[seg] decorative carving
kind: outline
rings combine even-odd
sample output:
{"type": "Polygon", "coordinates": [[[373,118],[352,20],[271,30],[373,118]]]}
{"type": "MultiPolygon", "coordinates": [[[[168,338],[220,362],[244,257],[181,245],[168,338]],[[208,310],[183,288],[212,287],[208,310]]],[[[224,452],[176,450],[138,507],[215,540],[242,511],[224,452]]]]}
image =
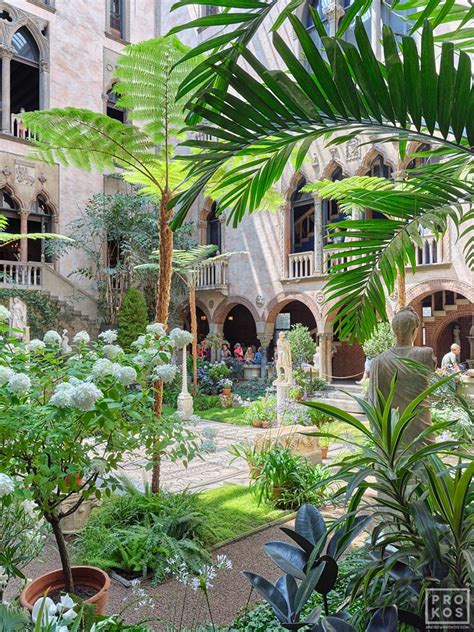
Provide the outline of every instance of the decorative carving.
{"type": "Polygon", "coordinates": [[[49,62],[45,60],[41,60],[39,63],[39,66],[40,72],[49,72],[50,70],[50,66],[49,62]]]}
{"type": "Polygon", "coordinates": [[[321,291],[317,291],[315,297],[317,303],[320,304],[324,303],[325,299],[324,293],[321,291]]]}
{"type": "Polygon", "coordinates": [[[212,310],[215,304],[214,300],[212,299],[211,298],[208,302],[208,307],[212,310]]]}
{"type": "Polygon", "coordinates": [[[6,177],[9,177],[11,175],[11,171],[7,165],[5,165],[2,170],[2,174],[6,177]]]}
{"type": "Polygon", "coordinates": [[[346,147],[346,157],[348,161],[353,161],[361,159],[361,150],[359,142],[355,137],[347,142],[346,147]]]}
{"type": "Polygon", "coordinates": [[[3,43],[0,43],[0,57],[4,57],[11,60],[15,52],[15,50],[11,47],[3,43]]]}
{"type": "Polygon", "coordinates": [[[38,180],[43,186],[47,179],[44,174],[40,174],[40,177],[39,175],[38,180]]]}
{"type": "Polygon", "coordinates": [[[338,149],[335,147],[330,147],[329,150],[330,153],[333,161],[334,160],[338,157],[338,149]]]}
{"type": "Polygon", "coordinates": [[[256,299],[255,300],[256,305],[260,307],[263,307],[265,303],[264,297],[261,295],[257,295],[256,299]]]}
{"type": "Polygon", "coordinates": [[[15,178],[16,182],[25,184],[29,186],[33,186],[35,181],[35,170],[34,166],[32,166],[20,163],[15,163],[15,178]]]}

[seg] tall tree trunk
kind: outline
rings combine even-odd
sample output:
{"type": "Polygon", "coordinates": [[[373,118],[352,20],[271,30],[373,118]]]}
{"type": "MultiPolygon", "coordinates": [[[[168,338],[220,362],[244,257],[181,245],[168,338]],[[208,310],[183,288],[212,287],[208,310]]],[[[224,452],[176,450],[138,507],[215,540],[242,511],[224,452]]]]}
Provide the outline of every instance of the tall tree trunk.
{"type": "Polygon", "coordinates": [[[398,272],[397,275],[398,297],[398,302],[397,309],[399,310],[406,307],[406,280],[405,275],[398,272]]]}
{"type": "Polygon", "coordinates": [[[47,520],[51,525],[56,541],[63,571],[65,587],[66,592],[70,594],[74,592],[74,583],[72,573],[72,569],[65,539],[60,527],[59,520],[54,516],[45,516],[47,520]]]}
{"type": "MultiPolygon", "coordinates": [[[[167,190],[162,197],[160,204],[160,219],[159,217],[160,231],[159,256],[160,266],[156,297],[155,321],[163,324],[165,328],[168,326],[168,319],[170,300],[172,275],[173,233],[170,228],[169,223],[172,213],[168,208],[168,202],[170,198],[170,194],[167,190]]],[[[153,451],[152,483],[151,487],[153,493],[157,493],[160,488],[161,458],[161,453],[158,449],[153,451]]],[[[163,382],[155,382],[155,392],[154,411],[156,419],[158,425],[162,416],[163,402],[163,382]]],[[[155,437],[154,444],[158,443],[158,437],[155,437]]]]}
{"type": "Polygon", "coordinates": [[[193,336],[192,345],[193,376],[193,384],[192,393],[195,398],[197,391],[197,348],[198,326],[196,314],[196,287],[194,283],[194,274],[192,271],[189,287],[189,298],[190,316],[191,332],[193,336]]]}

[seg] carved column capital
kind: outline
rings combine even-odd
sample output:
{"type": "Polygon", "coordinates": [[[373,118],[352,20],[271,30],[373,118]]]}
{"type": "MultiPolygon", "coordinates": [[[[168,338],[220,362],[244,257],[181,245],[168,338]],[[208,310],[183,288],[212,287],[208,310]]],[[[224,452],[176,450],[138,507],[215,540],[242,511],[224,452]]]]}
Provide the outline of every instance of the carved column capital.
{"type": "Polygon", "coordinates": [[[19,214],[20,218],[28,218],[29,214],[30,214],[30,210],[25,208],[21,208],[19,211],[19,214]]]}
{"type": "Polygon", "coordinates": [[[50,65],[49,61],[45,60],[41,60],[39,63],[39,69],[41,73],[49,73],[50,71],[50,65]]]}
{"type": "Polygon", "coordinates": [[[11,47],[6,45],[7,44],[0,44],[0,57],[9,60],[11,60],[14,54],[15,54],[15,50],[11,47]]]}

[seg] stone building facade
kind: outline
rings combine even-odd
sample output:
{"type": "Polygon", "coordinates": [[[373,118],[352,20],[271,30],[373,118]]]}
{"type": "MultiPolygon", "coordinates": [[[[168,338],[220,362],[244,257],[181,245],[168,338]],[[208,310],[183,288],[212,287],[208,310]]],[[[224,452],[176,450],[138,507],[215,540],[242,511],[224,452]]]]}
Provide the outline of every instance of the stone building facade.
{"type": "MultiPolygon", "coordinates": [[[[199,17],[199,7],[185,7],[171,13],[172,0],[0,0],[0,42],[2,105],[0,143],[0,210],[8,217],[14,232],[64,231],[68,223],[79,214],[94,193],[115,192],[118,180],[102,174],[36,163],[29,158],[31,143],[17,116],[23,110],[72,106],[106,112],[115,117],[121,117],[110,94],[115,64],[124,44],[166,33],[173,25],[199,17]]],[[[320,342],[323,374],[329,379],[359,376],[364,363],[361,347],[337,340],[322,294],[329,265],[324,249],[326,224],[340,220],[338,208],[300,190],[304,184],[323,178],[339,179],[355,174],[392,175],[405,168],[394,147],[364,136],[339,147],[327,148],[320,142],[313,144],[304,167],[298,174],[287,169],[279,185],[285,203],[275,212],[255,212],[235,228],[227,224],[225,214],[216,218],[212,199],[201,198],[191,214],[199,243],[216,243],[222,252],[238,252],[227,261],[201,268],[199,280],[199,320],[202,336],[208,331],[222,331],[231,343],[256,344],[271,350],[276,329],[301,321],[308,326],[320,342]]],[[[433,346],[439,358],[446,351],[451,341],[459,337],[465,358],[469,356],[468,338],[474,316],[473,276],[467,267],[452,226],[444,239],[437,242],[433,235],[423,234],[416,274],[407,274],[407,298],[424,319],[420,342],[433,346]]],[[[77,251],[49,263],[39,242],[24,241],[9,250],[0,247],[0,287],[10,285],[38,289],[72,302],[74,308],[93,318],[97,307],[87,284],[70,272],[84,263],[77,251]]],[[[374,49],[379,53],[381,22],[398,18],[386,12],[382,2],[375,2],[365,21],[374,49]]],[[[332,33],[351,0],[327,0],[313,3],[332,33]]],[[[257,56],[274,67],[279,64],[271,45],[269,29],[263,28],[252,45],[257,56]]],[[[182,41],[191,46],[209,36],[209,28],[183,32],[182,41]]],[[[296,50],[296,40],[287,23],[280,29],[289,46],[296,50]]],[[[315,34],[306,5],[300,11],[310,33],[315,34]]],[[[388,308],[392,312],[396,297],[390,297],[388,308]]],[[[401,29],[399,21],[391,24],[401,29]]]]}

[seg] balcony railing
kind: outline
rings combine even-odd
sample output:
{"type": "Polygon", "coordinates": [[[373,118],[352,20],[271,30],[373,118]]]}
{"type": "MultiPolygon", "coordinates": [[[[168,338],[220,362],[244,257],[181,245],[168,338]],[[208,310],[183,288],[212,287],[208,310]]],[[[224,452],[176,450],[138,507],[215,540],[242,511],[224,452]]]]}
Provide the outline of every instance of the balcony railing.
{"type": "Polygon", "coordinates": [[[27,263],[27,264],[16,262],[0,262],[0,286],[10,286],[35,287],[40,288],[42,285],[42,268],[40,264],[27,263]]]}
{"type": "Polygon", "coordinates": [[[36,137],[26,128],[25,128],[21,120],[21,114],[15,113],[11,113],[11,125],[10,129],[12,135],[16,138],[27,140],[32,140],[36,137]]]}
{"type": "Polygon", "coordinates": [[[421,236],[422,242],[422,246],[417,247],[417,265],[428,265],[440,263],[444,263],[443,243],[442,238],[437,239],[433,234],[430,234],[421,236]]]}
{"type": "Polygon", "coordinates": [[[228,262],[225,258],[221,260],[212,262],[203,262],[196,272],[196,290],[227,290],[228,286],[228,262]]]}
{"type": "Polygon", "coordinates": [[[288,257],[288,279],[298,279],[311,277],[314,273],[314,254],[313,250],[308,252],[290,254],[288,257]]]}

